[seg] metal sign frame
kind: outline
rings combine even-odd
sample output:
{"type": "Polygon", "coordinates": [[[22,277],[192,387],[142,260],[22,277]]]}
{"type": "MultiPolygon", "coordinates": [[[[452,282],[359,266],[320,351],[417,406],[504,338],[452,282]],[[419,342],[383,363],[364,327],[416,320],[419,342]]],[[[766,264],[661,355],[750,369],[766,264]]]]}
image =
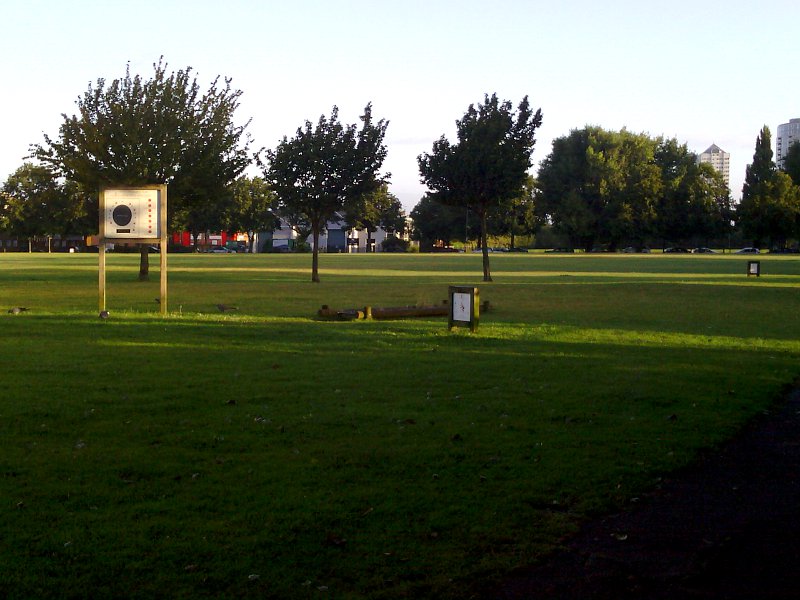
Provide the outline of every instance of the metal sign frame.
{"type": "Polygon", "coordinates": [[[751,276],[760,277],[760,261],[754,260],[749,260],[747,263],[747,276],[749,277],[751,276]]]}
{"type": "Polygon", "coordinates": [[[167,284],[167,185],[144,185],[142,186],[111,186],[100,189],[99,199],[99,309],[103,312],[106,308],[106,242],[114,240],[122,240],[136,243],[159,244],[160,248],[160,313],[166,316],[168,295],[167,284]]]}

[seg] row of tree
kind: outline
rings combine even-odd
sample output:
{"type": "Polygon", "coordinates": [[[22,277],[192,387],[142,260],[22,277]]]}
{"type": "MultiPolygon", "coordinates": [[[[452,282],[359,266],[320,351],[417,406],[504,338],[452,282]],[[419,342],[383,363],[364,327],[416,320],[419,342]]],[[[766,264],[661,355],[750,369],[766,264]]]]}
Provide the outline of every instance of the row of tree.
{"type": "MultiPolygon", "coordinates": [[[[308,233],[314,236],[313,280],[318,282],[317,263],[318,238],[328,221],[343,216],[352,227],[374,231],[378,226],[401,231],[404,225],[401,202],[387,190],[388,175],[379,174],[386,152],[384,140],[388,120],[373,120],[371,104],[365,108],[360,127],[340,123],[336,106],[329,118],[321,117],[316,125],[306,122],[291,140],[285,137],[275,150],[253,150],[247,123],[238,126],[233,120],[242,92],[232,88],[230,79],[215,79],[204,93],[189,68],[170,73],[162,59],[154,68],[153,78],[145,79],[126,70],[125,76],[110,83],[101,78],[77,99],[77,114],[64,117],[56,137],[44,136],[44,143],[31,145],[31,162],[23,164],[4,184],[0,213],[0,231],[13,236],[89,234],[97,231],[99,190],[104,187],[169,184],[168,225],[171,231],[189,231],[195,237],[206,231],[233,230],[250,232],[275,230],[282,216],[304,239],[308,233]],[[263,177],[243,177],[244,170],[253,163],[262,166],[263,177]]],[[[147,248],[141,247],[142,279],[147,277],[147,248]]]]}
{"type": "Polygon", "coordinates": [[[573,246],[590,250],[601,245],[613,251],[622,244],[640,246],[649,238],[673,242],[690,239],[709,239],[726,234],[733,216],[730,193],[721,175],[708,164],[697,162],[696,156],[674,139],[653,138],[625,131],[609,131],[596,127],[586,127],[554,141],[552,153],[543,161],[538,174],[536,204],[537,213],[558,231],[567,236],[573,246]]]}
{"type": "MultiPolygon", "coordinates": [[[[554,140],[551,152],[542,163],[536,179],[531,178],[515,197],[497,204],[488,215],[487,230],[493,236],[509,236],[514,247],[514,235],[532,235],[545,231],[553,231],[571,248],[615,250],[621,246],[709,245],[710,241],[729,239],[734,233],[756,246],[784,248],[790,240],[800,239],[800,144],[791,144],[781,171],[773,161],[769,129],[764,127],[758,137],[752,164],[748,166],[742,200],[736,207],[721,174],[707,164],[698,162],[696,155],[675,139],[655,138],[626,131],[608,131],[598,127],[586,127],[554,140]]],[[[459,207],[447,206],[428,194],[412,210],[416,237],[423,245],[475,239],[480,236],[475,220],[470,221],[470,202],[459,207]]]]}
{"type": "MultiPolygon", "coordinates": [[[[352,226],[373,231],[378,227],[400,229],[404,222],[399,200],[388,191],[389,174],[380,173],[386,154],[384,140],[389,121],[373,118],[371,104],[366,106],[358,124],[341,124],[337,108],[314,123],[307,120],[292,138],[284,137],[274,150],[253,150],[247,126],[233,123],[241,92],[232,88],[230,80],[217,80],[203,93],[189,68],[168,74],[166,64],[160,61],[151,80],[127,74],[109,85],[101,78],[77,100],[78,114],[64,117],[57,136],[31,146],[31,159],[5,182],[0,210],[0,228],[17,235],[88,233],[96,231],[98,191],[104,186],[169,184],[169,228],[194,233],[223,229],[253,232],[275,229],[279,215],[304,238],[313,237],[312,281],[318,281],[318,239],[329,221],[343,217],[352,226]],[[242,173],[252,163],[262,166],[263,177],[247,178],[242,173]]],[[[571,246],[592,249],[600,245],[612,250],[623,244],[643,245],[647,240],[709,239],[726,235],[734,222],[751,237],[778,245],[797,235],[800,224],[800,192],[792,175],[779,172],[772,161],[768,128],[761,131],[738,211],[734,211],[729,192],[721,176],[675,140],[585,126],[555,140],[534,181],[529,174],[536,131],[542,122],[541,110],[533,110],[526,96],[515,109],[510,102],[486,95],[482,104],[470,105],[457,124],[457,142],[442,137],[417,159],[421,178],[430,191],[412,212],[419,238],[478,237],[483,251],[484,280],[491,280],[487,242],[489,233],[518,236],[546,226],[565,236],[571,246]]],[[[800,145],[794,145],[786,164],[793,168],[800,145]]],[[[146,276],[147,251],[142,248],[142,272],[146,276]]]]}

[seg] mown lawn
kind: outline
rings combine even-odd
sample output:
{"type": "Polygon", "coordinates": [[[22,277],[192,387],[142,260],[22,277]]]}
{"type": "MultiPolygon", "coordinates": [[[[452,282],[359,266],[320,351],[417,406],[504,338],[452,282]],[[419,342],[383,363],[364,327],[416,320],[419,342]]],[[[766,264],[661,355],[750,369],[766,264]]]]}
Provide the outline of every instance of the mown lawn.
{"type": "Polygon", "coordinates": [[[746,257],[494,255],[494,283],[480,282],[480,255],[322,256],[320,285],[310,284],[310,256],[170,255],[170,316],[159,316],[157,260],[151,283],[136,283],[138,255],[109,255],[108,320],[97,319],[97,255],[0,254],[0,437],[0,595],[9,598],[119,597],[388,598],[408,597],[467,598],[517,566],[535,561],[591,516],[624,506],[705,449],[731,436],[747,419],[769,407],[800,372],[800,258],[762,256],[762,278],[745,277],[746,257]],[[320,304],[341,308],[442,302],[449,284],[475,284],[493,306],[476,333],[446,331],[446,319],[328,323],[315,317],[320,304]],[[221,315],[214,306],[220,301],[240,308],[221,315]],[[19,316],[4,312],[17,304],[31,309],[19,316]]]}

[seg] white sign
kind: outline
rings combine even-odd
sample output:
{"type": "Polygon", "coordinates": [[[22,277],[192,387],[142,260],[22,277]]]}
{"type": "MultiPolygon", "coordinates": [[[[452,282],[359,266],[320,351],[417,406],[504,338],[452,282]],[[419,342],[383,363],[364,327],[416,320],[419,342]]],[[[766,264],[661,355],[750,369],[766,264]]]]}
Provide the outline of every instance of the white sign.
{"type": "Polygon", "coordinates": [[[105,208],[104,221],[106,238],[127,238],[131,239],[142,238],[160,238],[160,191],[156,189],[111,189],[105,191],[105,208]]]}
{"type": "Polygon", "coordinates": [[[471,322],[472,318],[472,296],[468,293],[459,293],[457,292],[453,294],[452,320],[462,322],[471,322]]]}

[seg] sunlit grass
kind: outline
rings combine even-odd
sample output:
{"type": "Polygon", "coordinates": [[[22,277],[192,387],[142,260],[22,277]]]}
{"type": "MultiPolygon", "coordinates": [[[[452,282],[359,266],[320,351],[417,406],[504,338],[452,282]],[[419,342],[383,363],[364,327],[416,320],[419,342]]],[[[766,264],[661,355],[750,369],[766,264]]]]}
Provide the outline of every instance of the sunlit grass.
{"type": "Polygon", "coordinates": [[[0,313],[0,431],[5,447],[0,458],[0,593],[7,597],[316,597],[466,597],[512,567],[534,561],[590,516],[627,505],[661,477],[727,437],[770,404],[800,372],[800,259],[763,257],[761,278],[746,278],[744,257],[493,256],[494,284],[480,283],[480,256],[322,256],[322,285],[310,284],[309,256],[170,256],[169,315],[158,314],[158,268],[149,283],[136,282],[138,255],[109,255],[108,320],[98,319],[97,255],[0,255],[0,306],[29,306],[31,311],[17,316],[0,313]],[[475,335],[460,329],[448,334],[444,319],[331,323],[316,318],[318,306],[351,307],[440,302],[454,283],[474,283],[492,304],[475,335]],[[217,302],[238,305],[238,312],[218,313],[217,302]]]}

